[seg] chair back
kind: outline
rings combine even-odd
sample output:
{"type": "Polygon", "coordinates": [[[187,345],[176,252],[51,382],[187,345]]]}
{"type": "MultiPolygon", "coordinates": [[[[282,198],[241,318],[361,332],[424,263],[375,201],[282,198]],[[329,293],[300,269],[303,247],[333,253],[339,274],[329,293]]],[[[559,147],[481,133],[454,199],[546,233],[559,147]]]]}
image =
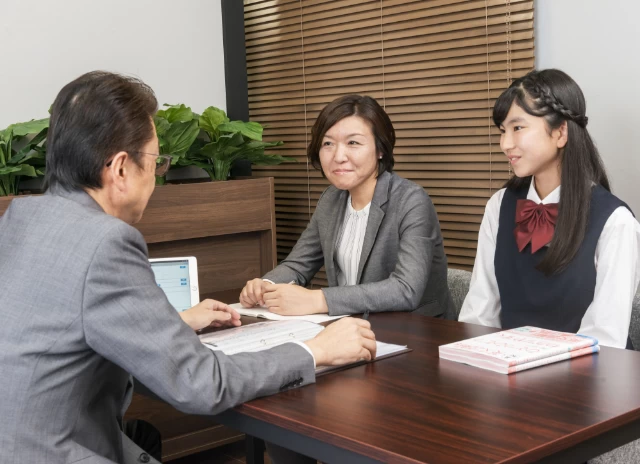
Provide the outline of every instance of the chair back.
{"type": "Polygon", "coordinates": [[[464,270],[448,268],[448,285],[455,309],[456,321],[459,314],[466,296],[469,290],[471,277],[472,272],[464,270]]]}
{"type": "Polygon", "coordinates": [[[630,325],[629,332],[629,336],[636,351],[640,351],[640,287],[639,287],[632,304],[632,309],[630,325]]]}

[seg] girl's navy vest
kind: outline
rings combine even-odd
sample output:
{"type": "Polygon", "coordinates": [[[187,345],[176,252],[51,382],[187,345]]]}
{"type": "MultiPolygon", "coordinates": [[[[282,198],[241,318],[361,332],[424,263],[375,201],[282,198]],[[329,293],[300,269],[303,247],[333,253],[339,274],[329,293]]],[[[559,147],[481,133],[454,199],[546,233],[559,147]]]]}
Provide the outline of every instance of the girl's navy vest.
{"type": "MultiPolygon", "coordinates": [[[[501,302],[501,326],[504,330],[528,325],[553,330],[577,333],[582,319],[594,297],[596,281],[596,270],[594,260],[597,244],[604,226],[613,211],[621,206],[629,207],[601,186],[597,185],[592,188],[589,218],[584,239],[575,257],[563,271],[548,277],[535,268],[547,252],[547,246],[531,254],[531,244],[527,245],[523,251],[519,252],[514,236],[516,203],[518,199],[526,199],[528,186],[518,190],[506,189],[501,205],[494,263],[501,302]]],[[[631,348],[630,340],[626,348],[631,348]]]]}

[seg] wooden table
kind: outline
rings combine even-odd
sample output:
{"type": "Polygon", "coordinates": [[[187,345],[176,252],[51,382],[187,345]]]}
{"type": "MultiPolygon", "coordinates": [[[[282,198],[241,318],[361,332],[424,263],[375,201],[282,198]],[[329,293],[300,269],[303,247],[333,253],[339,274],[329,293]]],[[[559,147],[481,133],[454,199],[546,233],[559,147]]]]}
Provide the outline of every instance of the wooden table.
{"type": "Polygon", "coordinates": [[[217,421],[256,437],[270,441],[329,463],[491,463],[524,463],[537,462],[580,463],[640,437],[640,352],[603,347],[599,354],[553,364],[507,376],[440,359],[437,354],[439,345],[489,333],[496,329],[402,313],[371,314],[370,319],[379,341],[409,345],[412,352],[378,362],[319,377],[316,384],[255,400],[216,416],[217,421]]]}

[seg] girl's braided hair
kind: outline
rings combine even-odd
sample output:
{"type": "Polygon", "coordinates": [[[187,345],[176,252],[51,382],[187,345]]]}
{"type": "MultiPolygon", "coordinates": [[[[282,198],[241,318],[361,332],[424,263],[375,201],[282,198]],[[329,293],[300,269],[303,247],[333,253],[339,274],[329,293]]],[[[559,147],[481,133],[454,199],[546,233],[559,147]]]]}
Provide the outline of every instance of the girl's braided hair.
{"type": "MultiPolygon", "coordinates": [[[[545,118],[549,134],[567,124],[567,143],[558,153],[561,166],[561,188],[558,218],[554,235],[549,247],[537,268],[549,276],[563,271],[573,259],[580,248],[585,235],[589,216],[592,186],[595,182],[610,191],[609,182],[601,158],[586,128],[588,122],[585,98],[578,84],[564,72],[556,69],[535,70],[516,80],[498,97],[493,110],[493,120],[497,127],[501,127],[513,105],[517,105],[530,115],[545,118]]],[[[514,190],[528,188],[531,182],[531,176],[522,178],[514,176],[505,184],[506,188],[514,190]]]]}
{"type": "Polygon", "coordinates": [[[531,89],[533,94],[532,97],[536,98],[544,104],[544,106],[551,109],[567,120],[571,120],[583,128],[585,129],[589,118],[585,115],[572,110],[561,103],[553,94],[550,88],[539,82],[532,82],[531,89]]]}

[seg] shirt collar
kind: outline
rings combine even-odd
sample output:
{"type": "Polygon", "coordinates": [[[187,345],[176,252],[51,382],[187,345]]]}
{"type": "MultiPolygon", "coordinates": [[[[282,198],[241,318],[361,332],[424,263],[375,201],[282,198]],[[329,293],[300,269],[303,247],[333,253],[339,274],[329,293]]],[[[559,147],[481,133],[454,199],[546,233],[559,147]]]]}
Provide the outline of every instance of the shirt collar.
{"type": "Polygon", "coordinates": [[[353,214],[361,217],[368,216],[371,204],[371,202],[370,202],[362,209],[357,211],[353,208],[351,200],[351,196],[349,193],[347,204],[347,215],[351,215],[353,214]]]}
{"type": "Polygon", "coordinates": [[[532,177],[531,183],[529,189],[527,196],[527,200],[531,200],[538,204],[542,203],[543,204],[559,203],[560,197],[560,190],[561,186],[559,186],[550,193],[543,199],[540,198],[535,188],[535,178],[532,177]]]}

